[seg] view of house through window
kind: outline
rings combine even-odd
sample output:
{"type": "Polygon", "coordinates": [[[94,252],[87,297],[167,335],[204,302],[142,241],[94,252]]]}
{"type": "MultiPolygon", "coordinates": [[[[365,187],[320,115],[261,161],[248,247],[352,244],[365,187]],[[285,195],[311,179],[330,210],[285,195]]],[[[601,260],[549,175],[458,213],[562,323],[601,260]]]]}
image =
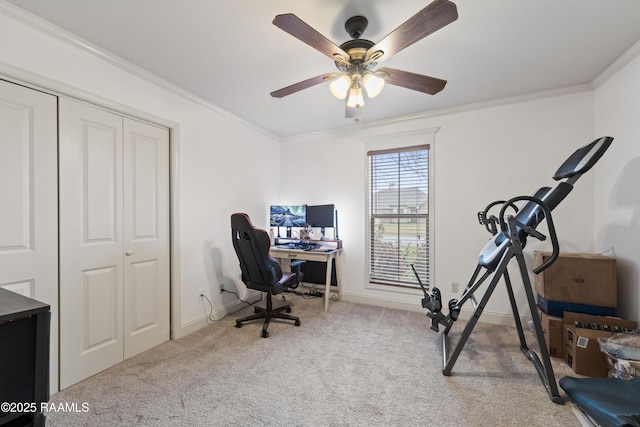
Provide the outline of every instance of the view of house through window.
{"type": "Polygon", "coordinates": [[[429,282],[429,169],[429,145],[368,152],[369,168],[368,182],[369,188],[369,200],[368,219],[370,240],[369,249],[369,281],[373,283],[399,286],[420,287],[411,266],[413,263],[425,287],[429,282]]]}

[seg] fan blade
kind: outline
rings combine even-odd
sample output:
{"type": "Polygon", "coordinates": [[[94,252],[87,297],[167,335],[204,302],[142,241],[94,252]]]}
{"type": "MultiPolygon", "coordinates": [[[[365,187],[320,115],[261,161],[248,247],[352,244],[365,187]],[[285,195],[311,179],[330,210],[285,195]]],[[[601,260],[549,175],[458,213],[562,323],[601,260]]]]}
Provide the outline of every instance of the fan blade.
{"type": "Polygon", "coordinates": [[[334,73],[325,73],[325,74],[317,76],[311,78],[294,84],[278,90],[274,91],[270,93],[271,96],[277,98],[281,98],[299,91],[319,84],[329,80],[337,75],[334,73]]]}
{"type": "Polygon", "coordinates": [[[389,75],[384,78],[385,82],[394,85],[399,86],[433,95],[441,91],[448,81],[432,77],[400,70],[384,67],[376,70],[389,75]]]}
{"type": "Polygon", "coordinates": [[[322,53],[335,61],[346,63],[349,61],[349,55],[343,50],[295,15],[293,14],[282,14],[275,17],[273,21],[274,25],[322,53]]]}
{"type": "Polygon", "coordinates": [[[457,9],[456,5],[448,0],[435,0],[423,9],[401,25],[376,44],[369,49],[367,53],[367,58],[372,58],[373,61],[379,62],[387,59],[392,55],[404,49],[425,37],[444,27],[458,18],[457,9]]]}

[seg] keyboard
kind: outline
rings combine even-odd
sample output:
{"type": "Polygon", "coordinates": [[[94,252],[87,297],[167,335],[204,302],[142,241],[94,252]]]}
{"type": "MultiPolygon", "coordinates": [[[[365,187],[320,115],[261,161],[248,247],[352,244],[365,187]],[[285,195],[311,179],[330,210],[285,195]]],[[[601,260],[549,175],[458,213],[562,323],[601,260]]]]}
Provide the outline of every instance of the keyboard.
{"type": "Polygon", "coordinates": [[[321,243],[305,241],[300,241],[296,242],[292,242],[282,245],[277,245],[276,248],[287,249],[294,249],[307,251],[316,250],[322,247],[321,243]]]}

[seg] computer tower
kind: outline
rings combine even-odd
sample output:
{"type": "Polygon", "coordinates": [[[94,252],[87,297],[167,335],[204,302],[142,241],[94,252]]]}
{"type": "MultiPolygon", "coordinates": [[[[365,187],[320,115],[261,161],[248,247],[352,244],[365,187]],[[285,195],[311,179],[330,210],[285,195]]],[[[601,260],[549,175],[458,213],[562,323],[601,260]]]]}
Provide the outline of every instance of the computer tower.
{"type": "MultiPolygon", "coordinates": [[[[306,260],[301,266],[301,271],[303,274],[303,282],[308,283],[326,285],[326,274],[327,262],[311,261],[306,260]]],[[[331,285],[333,286],[337,286],[337,281],[335,259],[331,259],[332,264],[331,285]]]]}

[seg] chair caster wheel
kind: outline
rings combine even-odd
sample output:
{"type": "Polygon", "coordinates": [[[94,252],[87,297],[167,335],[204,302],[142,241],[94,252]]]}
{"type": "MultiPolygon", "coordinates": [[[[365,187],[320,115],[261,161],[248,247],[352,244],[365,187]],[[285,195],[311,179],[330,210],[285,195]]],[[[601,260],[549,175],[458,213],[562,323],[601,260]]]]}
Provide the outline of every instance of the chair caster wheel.
{"type": "Polygon", "coordinates": [[[285,310],[286,313],[290,313],[292,312],[292,308],[289,306],[287,306],[287,308],[285,310]]]}
{"type": "Polygon", "coordinates": [[[242,323],[237,321],[235,325],[236,328],[240,328],[244,325],[242,323]]]}
{"type": "Polygon", "coordinates": [[[301,321],[300,320],[296,320],[294,324],[295,326],[299,326],[301,325],[301,321]]]}
{"type": "Polygon", "coordinates": [[[262,333],[262,338],[268,338],[269,336],[269,332],[265,330],[263,330],[262,333]]]}

